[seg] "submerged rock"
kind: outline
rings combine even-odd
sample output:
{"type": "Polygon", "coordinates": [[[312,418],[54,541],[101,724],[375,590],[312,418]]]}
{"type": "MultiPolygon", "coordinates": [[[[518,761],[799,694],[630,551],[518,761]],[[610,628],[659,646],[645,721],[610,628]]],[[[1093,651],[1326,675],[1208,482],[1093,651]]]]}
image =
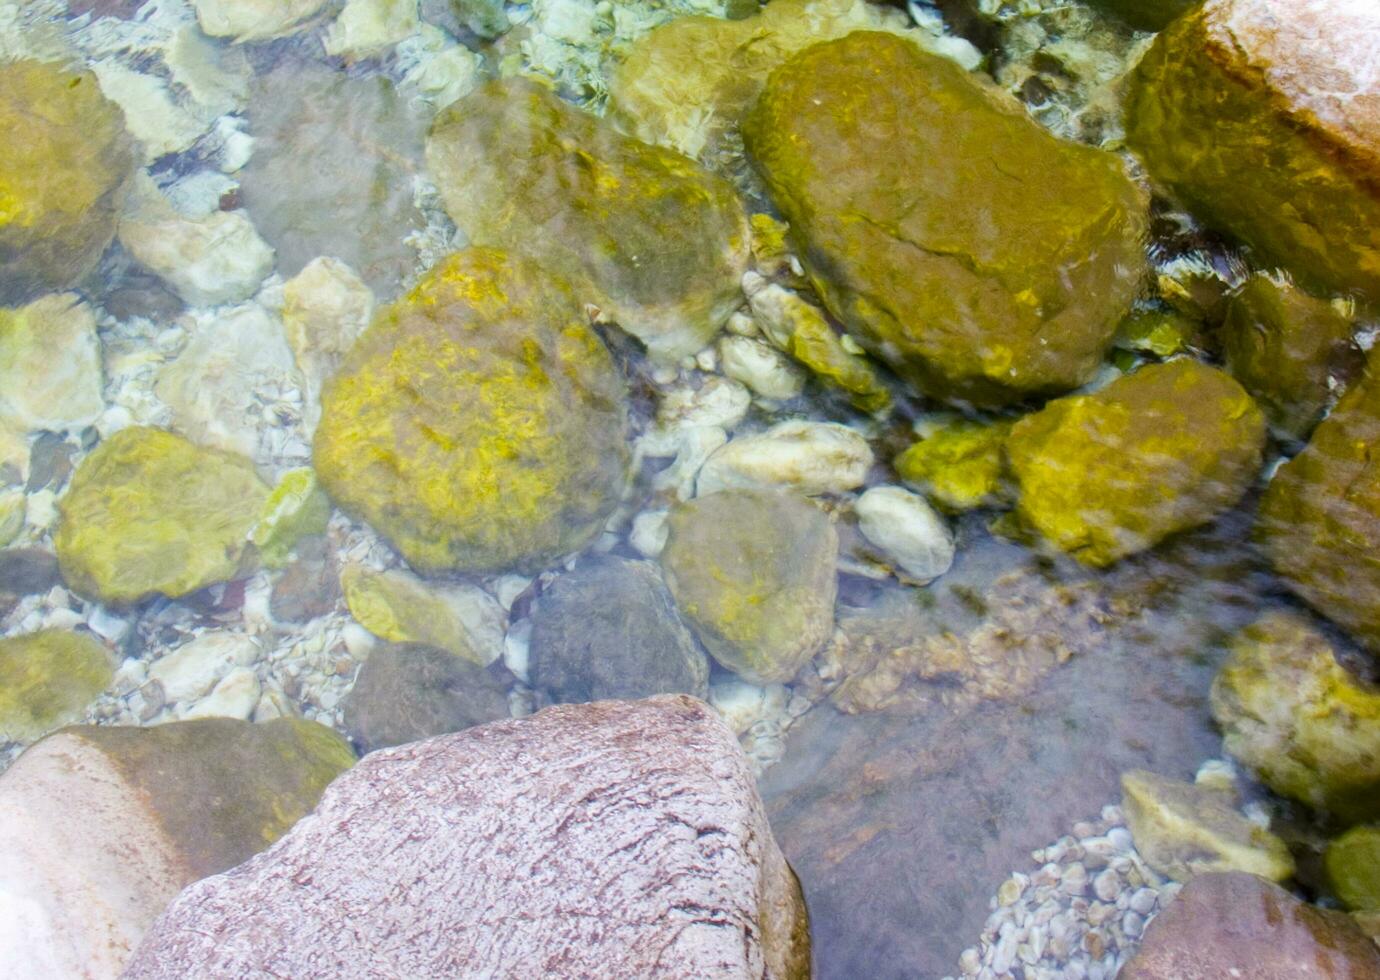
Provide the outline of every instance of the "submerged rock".
{"type": "Polygon", "coordinates": [[[1014,424],[1005,443],[1006,458],[1019,489],[1017,514],[1054,547],[1090,565],[1104,566],[1156,544],[1170,535],[1207,522],[1239,501],[1259,470],[1266,435],[1264,417],[1247,393],[1226,374],[1190,358],[1144,367],[1093,394],[1061,398],[1014,424]]]}
{"type": "Polygon", "coordinates": [[[1169,25],[1174,19],[1194,6],[1197,0],[1088,0],[1090,6],[1112,14],[1138,30],[1147,31],[1160,31],[1169,25]]]}
{"type": "Polygon", "coordinates": [[[924,584],[944,574],[954,560],[954,536],[943,519],[919,496],[898,486],[880,485],[867,489],[855,502],[860,533],[899,566],[900,577],[924,584]]]}
{"type": "Polygon", "coordinates": [[[524,252],[574,285],[580,298],[598,307],[600,316],[642,340],[655,358],[672,361],[700,350],[741,302],[739,282],[748,260],[749,232],[746,217],[732,185],[679,154],[626,137],[607,122],[568,104],[537,82],[512,78],[490,82],[440,113],[432,125],[425,155],[430,175],[440,189],[448,214],[473,242],[524,252]]]}
{"type": "Polygon", "coordinates": [[[1167,186],[1198,215],[1249,243],[1265,260],[1286,265],[1318,289],[1361,289],[1372,298],[1380,298],[1380,189],[1374,178],[1380,159],[1380,84],[1372,54],[1380,43],[1380,6],[1331,0],[1210,0],[1160,34],[1133,74],[1127,97],[1127,140],[1155,179],[1167,186]]]}
{"type": "Polygon", "coordinates": [[[478,587],[466,585],[446,586],[429,584],[401,570],[378,572],[357,564],[349,564],[342,570],[340,578],[343,594],[352,616],[375,636],[391,642],[429,645],[479,666],[486,666],[501,656],[507,617],[498,602],[478,587]]]}
{"type": "Polygon", "coordinates": [[[1347,908],[1356,911],[1380,911],[1380,827],[1371,825],[1354,827],[1329,844],[1323,858],[1329,883],[1337,896],[1347,908]]]}
{"type": "Polygon", "coordinates": [[[598,533],[622,492],[628,469],[623,383],[606,348],[586,322],[581,306],[569,288],[537,265],[493,249],[471,248],[452,255],[429,272],[410,294],[379,313],[327,387],[313,451],[318,479],[341,508],[372,523],[417,570],[534,571],[588,543],[598,533]]]}
{"type": "Polygon", "coordinates": [[[318,808],[263,858],[186,889],[157,922],[127,969],[130,980],[203,972],[226,976],[263,973],[348,975],[367,961],[376,970],[399,976],[556,975],[801,978],[809,975],[808,924],[798,885],[772,837],[750,770],[735,739],[706,705],[682,695],[641,701],[554,707],[521,721],[502,722],[372,754],[332,785],[318,808]]]}
{"type": "Polygon", "coordinates": [[[306,385],[304,412],[309,430],[313,431],[319,419],[321,390],[326,380],[335,374],[349,349],[367,326],[374,312],[375,298],[368,286],[344,263],[328,257],[319,257],[311,261],[296,275],[283,284],[282,321],[286,338],[306,385]]]}
{"type": "Polygon", "coordinates": [[[712,494],[722,489],[780,487],[808,495],[845,493],[862,485],[873,462],[873,454],[864,436],[843,424],[789,419],[757,434],[737,437],[713,453],[700,470],[696,485],[698,495],[712,494]]]}
{"type": "Polygon", "coordinates": [[[330,504],[311,469],[304,467],[286,472],[267,498],[262,516],[250,536],[264,565],[270,568],[281,568],[286,564],[295,546],[304,538],[325,533],[331,512],[330,504]]]}
{"type": "Polygon", "coordinates": [[[954,64],[889,34],[861,32],[809,48],[776,70],[744,126],[748,150],[792,228],[801,259],[830,312],[866,347],[933,396],[987,406],[1076,387],[1092,376],[1112,342],[1115,328],[1137,290],[1143,266],[1144,201],[1114,155],[1059,141],[954,64]]]}
{"type": "Polygon", "coordinates": [[[934,430],[899,455],[893,462],[898,476],[921,491],[938,506],[953,512],[1000,505],[1005,502],[1006,493],[1002,450],[1012,424],[1004,421],[989,423],[958,420],[934,430]]]}
{"type": "Polygon", "coordinates": [[[0,309],[0,423],[22,432],[41,431],[76,431],[93,422],[104,409],[101,351],[93,310],[74,293],[45,296],[19,309],[0,309]]]}
{"type": "Polygon", "coordinates": [[[5,152],[0,155],[0,305],[20,304],[43,292],[68,288],[92,271],[114,235],[124,185],[136,166],[133,143],[125,130],[122,111],[104,97],[92,73],[27,59],[0,64],[0,133],[5,133],[5,152]]]}
{"type": "Polygon", "coordinates": [[[0,638],[0,741],[31,741],[52,730],[80,719],[87,706],[110,682],[114,669],[110,656],[102,644],[90,635],[59,630],[43,630],[32,634],[0,638]]]}
{"type": "Polygon", "coordinates": [[[232,454],[203,448],[170,433],[146,427],[130,427],[115,434],[82,460],[59,504],[60,520],[53,539],[65,581],[78,593],[112,604],[135,603],[156,593],[175,598],[238,575],[246,569],[248,536],[259,518],[269,493],[247,460],[232,454]]]}
{"type": "Polygon", "coordinates": [[[260,41],[290,35],[302,29],[325,5],[325,0],[193,0],[198,22],[203,32],[212,37],[227,37],[237,41],[260,41]]]}
{"type": "Polygon", "coordinates": [[[485,39],[497,38],[508,31],[511,25],[505,9],[505,0],[421,0],[420,12],[423,18],[459,37],[466,31],[485,39]]]}

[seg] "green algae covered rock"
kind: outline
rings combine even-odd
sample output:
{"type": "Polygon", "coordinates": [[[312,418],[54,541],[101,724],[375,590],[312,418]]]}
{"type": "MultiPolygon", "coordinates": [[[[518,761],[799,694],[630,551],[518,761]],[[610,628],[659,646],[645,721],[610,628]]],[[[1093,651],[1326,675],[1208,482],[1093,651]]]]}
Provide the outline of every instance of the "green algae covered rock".
{"type": "Polygon", "coordinates": [[[1170,24],[1174,19],[1194,6],[1199,0],[1088,0],[1089,5],[1113,15],[1135,29],[1145,31],[1160,31],[1170,24]]]}
{"type": "Polygon", "coordinates": [[[1123,320],[1117,330],[1115,344],[1120,349],[1150,354],[1161,359],[1187,352],[1192,348],[1201,345],[1200,328],[1196,322],[1178,312],[1154,310],[1142,310],[1131,313],[1123,320]]]}
{"type": "Polygon", "coordinates": [[[1287,266],[1313,288],[1359,290],[1380,299],[1380,147],[1380,88],[1371,61],[1380,43],[1380,5],[1366,3],[1297,5],[1281,0],[1210,0],[1160,34],[1131,77],[1126,106],[1126,138],[1153,176],[1205,220],[1245,241],[1265,260],[1287,266]]]}
{"type": "Polygon", "coordinates": [[[325,533],[330,515],[330,502],[319,486],[314,472],[308,466],[287,472],[270,493],[259,521],[250,536],[264,565],[271,568],[281,568],[288,562],[293,548],[302,538],[325,533]]]}
{"type": "Polygon", "coordinates": [[[32,634],[0,639],[0,741],[30,741],[54,729],[79,719],[87,706],[109,683],[113,674],[113,665],[105,647],[91,635],[58,630],[44,630],[32,634]]]}
{"type": "Polygon", "coordinates": [[[1231,642],[1231,654],[1212,683],[1211,712],[1224,734],[1224,746],[1231,755],[1255,770],[1262,781],[1276,792],[1351,823],[1380,818],[1380,690],[1359,681],[1339,663],[1327,638],[1303,620],[1287,613],[1272,613],[1238,633],[1231,642]]]}
{"type": "Polygon", "coordinates": [[[1374,546],[1380,539],[1380,463],[1373,448],[1380,445],[1380,380],[1369,374],[1350,388],[1328,417],[1316,426],[1306,448],[1277,471],[1261,499],[1255,532],[1277,573],[1304,601],[1350,632],[1359,643],[1380,651],[1380,554],[1374,546]]]}
{"type": "Polygon", "coordinates": [[[1079,386],[1097,370],[1146,268],[1141,244],[1146,204],[1114,155],[1059,141],[955,64],[890,34],[860,32],[806,49],[776,70],[743,126],[747,149],[792,229],[802,262],[830,312],[866,347],[934,397],[994,406],[1079,386]]]}
{"type": "Polygon", "coordinates": [[[433,123],[426,150],[427,165],[451,217],[472,242],[524,252],[576,286],[581,299],[597,305],[601,319],[615,323],[644,342],[656,358],[676,360],[703,347],[742,300],[738,283],[749,259],[750,237],[746,215],[731,185],[680,154],[624,136],[609,123],[565,102],[541,84],[518,77],[490,82],[441,112],[433,123]]]}
{"type": "Polygon", "coordinates": [[[507,621],[502,608],[493,598],[474,586],[443,587],[431,585],[401,570],[379,572],[353,562],[340,571],[340,584],[351,615],[372,634],[390,642],[425,645],[443,650],[451,655],[485,667],[501,656],[507,621]]]}
{"type": "Polygon", "coordinates": [[[54,540],[64,580],[78,593],[112,604],[134,603],[157,593],[174,598],[240,575],[249,567],[248,539],[266,505],[270,490],[259,479],[250,461],[234,454],[204,448],[164,430],[133,426],[117,432],[82,461],[59,505],[60,518],[54,540]]]}
{"type": "Polygon", "coordinates": [[[583,546],[596,535],[620,497],[628,470],[623,383],[606,348],[589,326],[577,295],[535,263],[489,248],[470,248],[452,255],[431,270],[412,292],[378,314],[325,388],[314,450],[316,475],[335,502],[385,535],[416,570],[534,571],[583,546]]]}
{"type": "Polygon", "coordinates": [[[724,666],[752,682],[766,684],[788,680],[833,635],[838,535],[825,514],[800,496],[768,490],[727,490],[693,499],[672,510],[668,518],[668,540],[660,558],[666,582],[680,610],[710,654],[724,666]]]}
{"type": "Polygon", "coordinates": [[[132,141],[125,130],[123,112],[103,96],[93,73],[28,59],[0,64],[0,218],[0,305],[19,304],[42,292],[70,287],[93,269],[113,237],[121,202],[121,189],[137,164],[132,141]]]}
{"type": "Polygon", "coordinates": [[[1337,896],[1347,908],[1356,911],[1380,911],[1380,826],[1370,825],[1353,828],[1329,844],[1324,856],[1324,864],[1330,884],[1337,896]]]}
{"type": "Polygon", "coordinates": [[[1273,426],[1289,436],[1305,439],[1327,404],[1331,394],[1330,378],[1345,379],[1359,368],[1361,353],[1351,340],[1353,328],[1350,319],[1324,300],[1311,297],[1289,283],[1258,274],[1247,281],[1230,300],[1220,334],[1227,369],[1256,398],[1273,426]]]}
{"type": "Polygon", "coordinates": [[[934,431],[899,455],[892,463],[899,477],[921,491],[935,504],[952,513],[1002,504],[1004,500],[1004,470],[1002,448],[1013,423],[1003,421],[988,423],[965,420],[957,420],[934,431]]]}
{"type": "Polygon", "coordinates": [[[1093,394],[1061,398],[1014,424],[1005,443],[1006,459],[1019,489],[1017,511],[1021,520],[1053,546],[1092,566],[1103,566],[1150,547],[1174,533],[1204,524],[1239,500],[1259,471],[1266,436],[1264,417],[1247,393],[1225,373],[1189,358],[1141,368],[1093,394]]]}

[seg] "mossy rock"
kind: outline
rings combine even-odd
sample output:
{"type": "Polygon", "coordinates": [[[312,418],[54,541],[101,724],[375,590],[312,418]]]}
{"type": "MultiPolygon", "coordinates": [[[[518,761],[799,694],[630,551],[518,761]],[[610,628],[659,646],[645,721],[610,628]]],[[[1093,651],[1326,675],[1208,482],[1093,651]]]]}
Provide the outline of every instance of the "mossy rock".
{"type": "Polygon", "coordinates": [[[568,104],[543,85],[518,77],[489,82],[441,112],[433,123],[426,147],[426,162],[449,214],[473,243],[522,251],[577,286],[581,299],[598,307],[601,319],[615,323],[644,342],[655,357],[673,361],[700,350],[741,302],[739,281],[748,261],[750,239],[747,218],[731,184],[681,154],[627,137],[604,120],[568,104]]]}
{"type": "Polygon", "coordinates": [[[1120,349],[1150,354],[1158,358],[1164,359],[1202,345],[1201,329],[1196,322],[1178,311],[1141,310],[1129,314],[1118,327],[1115,344],[1120,349]]]}
{"type": "Polygon", "coordinates": [[[117,432],[82,461],[58,505],[60,518],[54,541],[64,579],[77,593],[109,603],[129,604],[159,593],[173,599],[242,574],[253,564],[247,543],[269,497],[269,488],[261,482],[249,460],[235,454],[203,448],[169,432],[149,427],[132,427],[117,432]]]}
{"type": "Polygon", "coordinates": [[[86,708],[108,685],[113,675],[113,664],[104,646],[91,635],[59,630],[43,630],[30,634],[0,639],[0,741],[30,741],[54,729],[79,719],[86,708]]]}
{"type": "Polygon", "coordinates": [[[1143,31],[1160,31],[1170,24],[1173,20],[1193,7],[1200,0],[1088,0],[1089,6],[1106,12],[1116,17],[1135,29],[1143,31]]]}
{"type": "Polygon", "coordinates": [[[285,473],[268,497],[261,518],[251,533],[251,538],[264,565],[271,568],[280,568],[286,565],[296,544],[305,537],[322,534],[326,531],[331,511],[329,500],[319,486],[314,472],[308,466],[285,473]]]}
{"type": "Polygon", "coordinates": [[[32,59],[0,63],[0,133],[4,134],[5,151],[0,154],[0,305],[20,304],[42,292],[66,289],[91,272],[114,236],[123,186],[137,164],[133,142],[125,129],[123,112],[102,94],[94,74],[32,59]]]}
{"type": "Polygon", "coordinates": [[[401,570],[377,571],[353,563],[345,566],[340,575],[340,585],[350,612],[357,622],[379,638],[395,643],[423,645],[443,650],[449,654],[480,666],[486,666],[501,655],[506,618],[498,602],[473,586],[462,586],[456,589],[433,586],[401,570]]]}
{"type": "Polygon", "coordinates": [[[1380,382],[1370,373],[1350,388],[1328,417],[1316,426],[1305,449],[1278,470],[1262,495],[1255,532],[1276,571],[1297,594],[1324,615],[1349,631],[1358,642],[1380,652],[1380,554],[1374,546],[1380,539],[1380,462],[1374,448],[1380,445],[1380,382]]]}
{"type": "Polygon", "coordinates": [[[316,475],[335,502],[385,535],[416,570],[427,572],[457,569],[475,572],[536,571],[589,543],[619,500],[628,473],[627,426],[623,381],[573,291],[534,262],[488,248],[470,248],[452,255],[432,269],[409,294],[379,313],[346,357],[340,371],[325,387],[314,449],[316,475]]]}
{"type": "Polygon", "coordinates": [[[1380,910],[1380,826],[1370,825],[1354,827],[1329,844],[1324,856],[1324,864],[1329,882],[1337,896],[1349,910],[1371,912],[1380,910]]]}
{"type": "Polygon", "coordinates": [[[1174,533],[1202,525],[1240,500],[1260,469],[1266,436],[1264,416],[1241,386],[1224,373],[1190,358],[1146,366],[1092,394],[1061,398],[1014,424],[1004,446],[1008,465],[1019,490],[1017,512],[1021,520],[1054,547],[1092,566],[1103,566],[1150,547],[1174,533]]]}
{"type": "Polygon", "coordinates": [[[1006,496],[1002,448],[1013,423],[1002,421],[988,423],[965,420],[957,420],[938,429],[908,448],[895,459],[893,464],[899,477],[919,490],[936,505],[950,512],[959,512],[982,507],[998,506],[1006,502],[1006,496]]]}
{"type": "Polygon", "coordinates": [[[1375,178],[1380,161],[1380,106],[1367,53],[1380,44],[1380,8],[1370,4],[1318,5],[1286,12],[1268,0],[1209,0],[1162,32],[1132,74],[1126,100],[1126,138],[1153,177],[1205,221],[1242,239],[1264,260],[1291,268],[1308,286],[1322,290],[1360,289],[1373,299],[1380,299],[1380,183],[1375,178]]]}
{"type": "Polygon", "coordinates": [[[1212,684],[1211,713],[1223,731],[1226,751],[1249,767],[1274,791],[1350,823],[1380,819],[1380,689],[1363,683],[1338,663],[1330,641],[1306,622],[1291,614],[1271,613],[1233,637],[1230,655],[1212,684]]]}
{"type": "Polygon", "coordinates": [[[1100,365],[1146,270],[1141,238],[1146,225],[1144,199],[1113,154],[1057,140],[1031,120],[1022,109],[948,60],[891,34],[859,32],[808,48],[776,70],[743,126],[747,149],[792,229],[799,256],[827,308],[861,344],[934,397],[986,406],[1004,405],[1032,394],[1062,392],[1088,381],[1100,365]]]}
{"type": "Polygon", "coordinates": [[[787,681],[833,635],[838,535],[825,514],[800,496],[768,490],[727,490],[693,499],[672,510],[667,520],[668,538],[660,557],[666,582],[680,610],[710,654],[726,668],[757,684],[787,681]]]}

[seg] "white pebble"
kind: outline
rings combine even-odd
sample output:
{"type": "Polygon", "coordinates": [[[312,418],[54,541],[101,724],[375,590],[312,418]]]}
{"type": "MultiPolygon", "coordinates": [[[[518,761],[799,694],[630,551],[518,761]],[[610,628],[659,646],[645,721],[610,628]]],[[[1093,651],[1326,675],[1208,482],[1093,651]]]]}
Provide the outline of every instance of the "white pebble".
{"type": "Polygon", "coordinates": [[[1125,853],[1130,851],[1133,846],[1133,839],[1131,833],[1123,827],[1118,826],[1108,832],[1107,838],[1119,852],[1125,853]]]}
{"type": "Polygon", "coordinates": [[[1131,895],[1129,902],[1130,908],[1141,915],[1148,915],[1154,910],[1158,897],[1154,889],[1148,888],[1140,888],[1131,895]]]}
{"type": "Polygon", "coordinates": [[[1128,937],[1137,938],[1142,934],[1145,924],[1143,917],[1138,913],[1134,911],[1127,911],[1121,921],[1122,930],[1128,937]]]}
{"type": "Polygon", "coordinates": [[[226,717],[246,720],[250,718],[259,700],[261,693],[260,683],[253,671],[247,668],[238,668],[225,676],[208,696],[182,715],[183,719],[226,717]]]}
{"type": "Polygon", "coordinates": [[[341,632],[341,637],[345,644],[348,653],[357,660],[366,659],[377,643],[376,638],[365,629],[357,623],[351,622],[344,626],[341,632]]]}
{"type": "Polygon", "coordinates": [[[1093,891],[1097,898],[1104,902],[1110,902],[1114,900],[1121,889],[1121,881],[1114,871],[1108,869],[1100,872],[1093,880],[1093,891]]]}

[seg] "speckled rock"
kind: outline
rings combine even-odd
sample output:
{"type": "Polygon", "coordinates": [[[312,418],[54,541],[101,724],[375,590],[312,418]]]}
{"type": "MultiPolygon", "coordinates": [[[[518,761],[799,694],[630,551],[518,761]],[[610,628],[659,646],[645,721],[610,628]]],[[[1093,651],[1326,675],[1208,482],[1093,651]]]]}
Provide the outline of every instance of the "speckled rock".
{"type": "Polygon", "coordinates": [[[130,980],[185,976],[190,971],[239,976],[272,970],[293,975],[355,976],[365,970],[417,977],[464,973],[521,976],[578,975],[801,978],[809,975],[808,929],[798,887],[771,835],[753,780],[735,739],[705,704],[688,698],[665,696],[644,701],[553,707],[526,720],[497,723],[371,754],[331,786],[317,810],[267,853],[236,869],[187,888],[155,924],[126,971],[130,980]],[[507,924],[493,930],[495,914],[507,924]]]}
{"type": "Polygon", "coordinates": [[[79,720],[86,707],[110,682],[114,669],[111,657],[102,644],[90,634],[55,630],[43,630],[36,633],[0,638],[0,741],[31,741],[56,728],[79,720]]]}

